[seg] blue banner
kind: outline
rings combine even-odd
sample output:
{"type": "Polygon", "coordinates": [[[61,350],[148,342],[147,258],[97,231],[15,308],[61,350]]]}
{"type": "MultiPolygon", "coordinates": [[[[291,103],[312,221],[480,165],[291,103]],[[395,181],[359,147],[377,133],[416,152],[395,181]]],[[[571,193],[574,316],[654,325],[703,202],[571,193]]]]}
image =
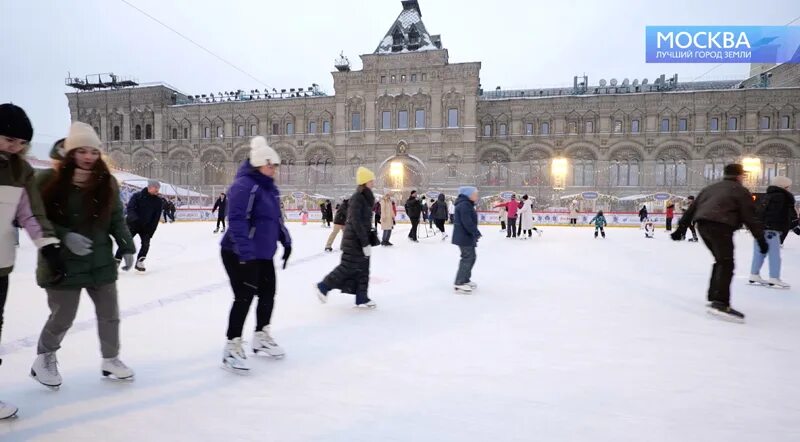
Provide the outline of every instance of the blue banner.
{"type": "Polygon", "coordinates": [[[800,27],[796,26],[646,26],[646,63],[800,63],[800,27]]]}

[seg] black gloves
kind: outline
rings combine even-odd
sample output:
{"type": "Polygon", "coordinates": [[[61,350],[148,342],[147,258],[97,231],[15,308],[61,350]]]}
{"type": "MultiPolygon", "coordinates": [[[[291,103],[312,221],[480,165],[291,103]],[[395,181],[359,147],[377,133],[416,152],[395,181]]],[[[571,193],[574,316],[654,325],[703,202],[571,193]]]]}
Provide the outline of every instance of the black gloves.
{"type": "Polygon", "coordinates": [[[60,255],[61,248],[59,244],[50,244],[41,248],[40,251],[52,273],[52,277],[49,283],[55,285],[56,285],[63,281],[66,275],[66,270],[65,265],[60,255]]]}
{"type": "Polygon", "coordinates": [[[769,248],[768,244],[764,238],[758,238],[757,241],[759,248],[761,254],[767,254],[769,249],[769,248]]]}
{"type": "Polygon", "coordinates": [[[685,236],[687,230],[688,229],[680,226],[670,235],[674,241],[678,241],[682,240],[685,236]]]}
{"type": "Polygon", "coordinates": [[[282,257],[283,263],[282,269],[286,269],[287,263],[290,256],[291,256],[292,248],[290,245],[284,245],[284,253],[282,257]]]}

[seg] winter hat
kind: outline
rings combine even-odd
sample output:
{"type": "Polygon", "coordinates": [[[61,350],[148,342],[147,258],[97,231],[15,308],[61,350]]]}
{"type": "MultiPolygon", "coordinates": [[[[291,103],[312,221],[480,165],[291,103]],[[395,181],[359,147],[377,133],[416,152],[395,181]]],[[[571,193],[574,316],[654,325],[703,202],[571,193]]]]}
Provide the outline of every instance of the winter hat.
{"type": "Polygon", "coordinates": [[[78,148],[86,148],[101,149],[102,143],[95,131],[93,127],[85,123],[80,122],[76,122],[71,125],[67,139],[66,137],[64,144],[64,157],[71,151],[78,148]]]}
{"type": "Polygon", "coordinates": [[[367,183],[367,182],[375,180],[375,174],[370,170],[364,167],[359,167],[356,174],[356,181],[357,185],[362,185],[367,183]]]}
{"type": "Polygon", "coordinates": [[[745,173],[742,165],[734,163],[735,164],[729,164],[724,167],[724,178],[732,178],[744,175],[745,173]]]}
{"type": "Polygon", "coordinates": [[[159,188],[159,190],[161,186],[159,181],[151,179],[147,181],[147,186],[148,188],[151,187],[159,188]]]}
{"type": "Polygon", "coordinates": [[[63,160],[65,156],[64,146],[65,138],[62,138],[54,143],[51,149],[49,154],[49,158],[56,160],[63,160]]]}
{"type": "Polygon", "coordinates": [[[250,163],[253,167],[259,167],[267,165],[280,165],[281,161],[277,152],[269,146],[266,139],[262,136],[256,136],[251,139],[250,144],[250,153],[249,157],[250,163]]]}
{"type": "Polygon", "coordinates": [[[784,189],[790,187],[792,184],[792,180],[785,176],[774,176],[771,180],[771,184],[772,186],[776,186],[784,189]]]}
{"type": "Polygon", "coordinates": [[[22,108],[10,103],[0,104],[0,136],[21,139],[30,142],[33,136],[33,129],[30,120],[22,108]]]}
{"type": "Polygon", "coordinates": [[[459,195],[463,195],[469,197],[478,191],[476,187],[470,186],[463,186],[459,188],[459,195]]]}

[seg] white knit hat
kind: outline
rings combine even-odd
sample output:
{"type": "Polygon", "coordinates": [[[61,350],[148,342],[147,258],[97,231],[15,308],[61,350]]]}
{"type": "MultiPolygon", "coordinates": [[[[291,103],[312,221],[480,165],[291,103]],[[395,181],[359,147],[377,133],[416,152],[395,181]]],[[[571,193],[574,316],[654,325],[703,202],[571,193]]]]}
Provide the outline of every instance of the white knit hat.
{"type": "Polygon", "coordinates": [[[277,152],[269,146],[266,140],[262,135],[251,138],[250,147],[251,148],[249,157],[250,163],[253,167],[259,167],[267,165],[280,165],[281,161],[277,152]]]}
{"type": "Polygon", "coordinates": [[[101,149],[102,143],[93,127],[85,123],[79,122],[74,122],[71,126],[67,137],[64,142],[64,155],[65,155],[72,150],[79,148],[84,148],[101,149]]]}
{"type": "Polygon", "coordinates": [[[771,180],[771,185],[776,186],[782,188],[787,188],[791,186],[792,184],[792,180],[785,176],[774,176],[771,180]]]}

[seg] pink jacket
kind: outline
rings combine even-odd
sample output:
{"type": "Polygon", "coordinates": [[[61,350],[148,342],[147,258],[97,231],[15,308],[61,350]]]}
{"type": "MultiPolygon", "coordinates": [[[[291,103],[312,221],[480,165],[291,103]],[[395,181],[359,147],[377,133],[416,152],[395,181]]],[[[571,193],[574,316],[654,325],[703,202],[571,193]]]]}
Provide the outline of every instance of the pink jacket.
{"type": "Polygon", "coordinates": [[[519,207],[519,201],[515,199],[505,203],[499,203],[494,207],[506,207],[507,211],[507,218],[517,218],[517,214],[519,207]]]}

